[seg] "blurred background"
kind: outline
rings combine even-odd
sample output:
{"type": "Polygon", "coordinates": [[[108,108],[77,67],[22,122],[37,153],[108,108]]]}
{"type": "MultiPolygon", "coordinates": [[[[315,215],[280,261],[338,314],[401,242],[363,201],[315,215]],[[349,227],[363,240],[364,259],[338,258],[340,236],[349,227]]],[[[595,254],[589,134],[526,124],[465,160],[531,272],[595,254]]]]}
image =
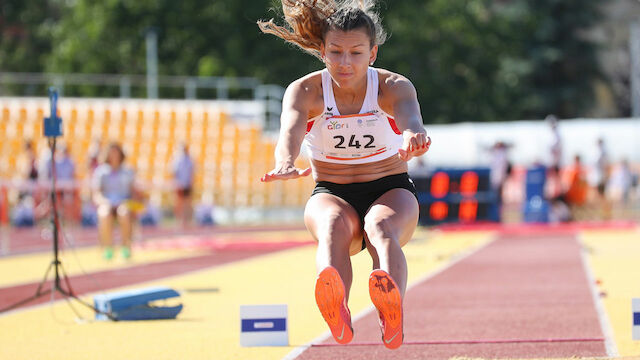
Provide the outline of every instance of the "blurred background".
{"type": "MultiPolygon", "coordinates": [[[[255,23],[258,19],[281,18],[278,1],[195,0],[181,1],[153,0],[3,0],[0,4],[0,224],[30,227],[48,219],[51,169],[56,168],[61,213],[67,225],[92,227],[97,225],[95,169],[104,161],[105,151],[112,142],[121,145],[126,155],[124,165],[135,173],[135,218],[143,225],[185,228],[223,224],[301,224],[303,207],[314,185],[312,178],[265,184],[258,179],[272,168],[283,90],[293,80],[323,67],[321,62],[272,36],[261,34],[255,23]],[[49,114],[48,87],[55,86],[61,95],[59,109],[64,131],[54,165],[42,130],[42,119],[49,114]]],[[[425,126],[434,143],[426,157],[410,162],[410,172],[418,186],[422,224],[630,221],[640,220],[638,177],[640,170],[640,10],[639,0],[407,0],[380,2],[379,9],[391,38],[381,48],[375,65],[407,76],[417,88],[425,126]]],[[[299,167],[307,167],[307,159],[300,157],[299,167]]]]}

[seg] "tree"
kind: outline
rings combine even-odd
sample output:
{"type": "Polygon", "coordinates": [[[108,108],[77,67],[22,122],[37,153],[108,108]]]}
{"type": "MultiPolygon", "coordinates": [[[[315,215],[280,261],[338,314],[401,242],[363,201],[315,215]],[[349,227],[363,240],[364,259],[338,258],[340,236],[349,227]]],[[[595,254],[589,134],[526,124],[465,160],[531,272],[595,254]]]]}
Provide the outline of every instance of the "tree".
{"type": "Polygon", "coordinates": [[[561,117],[574,117],[584,115],[592,98],[593,81],[599,77],[598,65],[595,56],[596,45],[583,37],[582,33],[597,22],[600,16],[596,3],[586,0],[503,1],[479,0],[451,1],[441,0],[391,2],[386,16],[387,24],[393,34],[388,44],[383,47],[380,63],[407,75],[416,84],[426,120],[436,122],[485,121],[530,118],[542,118],[551,112],[561,117]]]}
{"type": "Polygon", "coordinates": [[[53,60],[48,70],[58,72],[145,74],[145,32],[153,27],[158,33],[159,75],[221,76],[251,76],[260,78],[264,82],[284,84],[311,68],[309,60],[303,54],[283,46],[271,37],[261,34],[255,22],[267,13],[268,1],[254,1],[249,3],[232,0],[198,0],[188,1],[150,0],[118,0],[99,2],[88,0],[77,0],[74,5],[66,9],[62,20],[57,26],[53,36],[59,45],[53,50],[53,60]]]}
{"type": "Polygon", "coordinates": [[[515,64],[518,60],[510,62],[505,59],[517,59],[517,55],[504,33],[510,29],[509,18],[491,8],[491,1],[479,0],[458,1],[436,0],[423,1],[414,0],[390,3],[386,18],[387,25],[391,32],[391,37],[381,51],[380,64],[396,70],[412,79],[417,88],[425,121],[439,123],[462,121],[482,121],[501,120],[517,116],[518,110],[513,104],[513,89],[518,87],[517,81],[512,81],[503,72],[508,71],[510,76],[521,76],[516,70],[526,71],[526,65],[507,70],[504,63],[515,64]]]}
{"type": "MultiPolygon", "coordinates": [[[[44,72],[45,64],[51,51],[51,30],[58,18],[57,6],[52,1],[34,0],[7,0],[0,2],[0,70],[10,72],[44,72]]],[[[34,94],[37,89],[33,88],[27,91],[34,94]]],[[[18,87],[12,87],[15,91],[18,87]]],[[[12,89],[4,89],[8,91],[12,89]]]]}
{"type": "MultiPolygon", "coordinates": [[[[551,112],[562,118],[586,115],[593,96],[593,82],[601,77],[595,55],[596,45],[582,34],[600,20],[599,3],[590,0],[403,0],[382,2],[381,8],[385,26],[392,36],[381,48],[376,65],[406,75],[416,86],[426,123],[437,123],[542,118],[551,112]]],[[[38,0],[10,0],[0,6],[3,21],[0,26],[5,35],[7,19],[14,23],[22,21],[29,34],[39,34],[25,43],[12,38],[0,41],[0,66],[15,71],[35,71],[126,74],[145,74],[145,32],[152,28],[158,32],[159,75],[221,76],[247,76],[284,86],[308,72],[322,68],[322,63],[274,36],[262,34],[255,23],[259,19],[274,17],[281,23],[278,0],[192,0],[188,1],[162,0],[48,0],[45,6],[38,6],[38,0]],[[55,16],[46,15],[53,6],[55,16]]],[[[65,94],[88,95],[116,95],[117,89],[87,88],[74,88],[65,94]]],[[[182,96],[182,89],[171,91],[164,89],[160,96],[182,96]]],[[[144,97],[143,88],[133,94],[144,97]]],[[[205,91],[198,96],[210,96],[205,91]]]]}
{"type": "Polygon", "coordinates": [[[586,37],[586,31],[596,25],[602,18],[600,8],[604,3],[585,0],[526,0],[523,6],[525,15],[521,24],[523,30],[517,32],[525,57],[532,60],[533,68],[529,78],[530,92],[538,95],[540,105],[526,110],[525,115],[538,117],[547,113],[554,113],[560,117],[577,117],[586,114],[594,98],[593,89],[594,81],[603,77],[596,56],[597,44],[586,37]]]}

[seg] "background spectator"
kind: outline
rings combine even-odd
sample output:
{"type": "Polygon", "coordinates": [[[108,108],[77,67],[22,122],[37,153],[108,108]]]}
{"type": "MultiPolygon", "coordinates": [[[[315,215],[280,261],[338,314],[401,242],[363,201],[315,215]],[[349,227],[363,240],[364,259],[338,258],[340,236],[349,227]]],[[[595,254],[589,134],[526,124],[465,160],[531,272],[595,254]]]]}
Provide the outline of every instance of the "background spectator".
{"type": "Polygon", "coordinates": [[[598,149],[597,159],[593,171],[594,176],[593,181],[596,190],[596,194],[595,198],[597,207],[601,209],[601,217],[603,220],[607,220],[611,218],[611,205],[606,196],[605,195],[610,173],[610,162],[608,153],[603,138],[599,138],[597,142],[597,151],[598,149]]]}
{"type": "Polygon", "coordinates": [[[612,201],[619,203],[623,205],[627,205],[630,199],[631,192],[633,181],[633,176],[627,159],[623,159],[618,166],[616,166],[608,182],[608,195],[612,201]]]}
{"type": "Polygon", "coordinates": [[[93,141],[89,148],[88,153],[88,164],[89,174],[93,174],[94,171],[100,164],[102,148],[102,141],[96,137],[93,141]]]}
{"type": "Polygon", "coordinates": [[[17,169],[18,169],[16,178],[21,181],[21,189],[19,193],[19,199],[21,200],[30,195],[34,200],[39,201],[40,197],[36,187],[38,178],[38,172],[37,157],[33,146],[33,142],[29,139],[26,139],[24,145],[24,151],[18,159],[17,162],[17,169]]]}
{"type": "Polygon", "coordinates": [[[103,257],[108,260],[113,257],[113,226],[116,219],[120,226],[122,242],[122,256],[126,259],[130,258],[131,254],[132,229],[133,225],[133,212],[131,208],[131,202],[134,197],[134,172],[124,165],[125,155],[121,145],[117,143],[113,143],[108,146],[104,163],[97,167],[93,176],[93,198],[98,210],[98,224],[100,241],[103,248],[103,257]]]}
{"type": "Polygon", "coordinates": [[[189,153],[189,147],[185,144],[181,144],[174,159],[173,168],[174,181],[176,197],[175,208],[176,218],[180,220],[182,227],[185,228],[189,225],[192,217],[192,201],[193,183],[194,165],[189,153]]]}
{"type": "MultiPolygon", "coordinates": [[[[64,144],[60,144],[57,148],[55,159],[56,182],[57,192],[58,211],[62,213],[64,219],[79,221],[80,215],[80,207],[78,187],[76,181],[76,170],[74,161],[71,155],[70,148],[64,144]]],[[[51,180],[52,174],[51,159],[48,160],[46,172],[48,180],[51,180]]]]}
{"type": "Polygon", "coordinates": [[[549,115],[544,119],[548,121],[552,132],[552,140],[550,150],[550,154],[551,160],[549,166],[551,168],[555,168],[559,169],[562,165],[562,160],[563,152],[562,139],[559,132],[558,121],[557,117],[554,115],[549,115]]]}
{"type": "Polygon", "coordinates": [[[567,189],[565,193],[565,197],[566,201],[572,209],[573,217],[575,220],[576,210],[584,205],[586,201],[589,187],[586,179],[585,170],[582,164],[580,155],[574,155],[574,163],[567,173],[567,189]]]}

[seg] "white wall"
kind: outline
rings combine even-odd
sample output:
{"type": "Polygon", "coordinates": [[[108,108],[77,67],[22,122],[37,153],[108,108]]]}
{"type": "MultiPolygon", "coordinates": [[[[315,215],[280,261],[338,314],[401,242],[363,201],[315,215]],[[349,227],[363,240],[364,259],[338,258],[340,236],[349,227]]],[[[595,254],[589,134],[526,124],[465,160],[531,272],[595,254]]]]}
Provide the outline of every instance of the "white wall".
{"type": "MultiPolygon", "coordinates": [[[[550,160],[550,148],[552,140],[551,129],[548,122],[541,120],[537,121],[524,121],[485,123],[468,123],[444,125],[425,125],[428,134],[432,139],[432,145],[425,159],[430,166],[460,166],[483,165],[489,163],[489,154],[485,149],[499,140],[513,145],[508,156],[514,164],[527,166],[537,161],[547,164],[550,160]]],[[[563,144],[563,164],[571,164],[574,154],[580,154],[584,164],[590,165],[596,161],[597,151],[597,139],[602,137],[607,147],[610,159],[615,162],[625,158],[634,163],[640,163],[640,118],[628,119],[586,119],[560,120],[558,124],[563,144]]]]}

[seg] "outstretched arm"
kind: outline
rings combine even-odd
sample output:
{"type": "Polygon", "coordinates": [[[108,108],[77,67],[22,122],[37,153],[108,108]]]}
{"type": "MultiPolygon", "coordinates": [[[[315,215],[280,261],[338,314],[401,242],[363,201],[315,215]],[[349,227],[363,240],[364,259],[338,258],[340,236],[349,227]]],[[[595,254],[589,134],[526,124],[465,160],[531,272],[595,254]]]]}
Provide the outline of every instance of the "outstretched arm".
{"type": "Polygon", "coordinates": [[[311,167],[303,170],[295,167],[294,163],[299,154],[301,145],[305,135],[308,113],[311,97],[310,90],[301,80],[297,80],[290,85],[285,92],[283,99],[280,132],[275,151],[275,159],[276,163],[274,169],[269,172],[262,177],[260,181],[267,182],[277,180],[284,180],[297,178],[303,176],[308,176],[311,172],[311,167]]]}
{"type": "Polygon", "coordinates": [[[423,125],[421,114],[416,91],[412,83],[404,77],[400,77],[392,81],[390,88],[393,98],[393,108],[395,120],[398,127],[402,132],[403,138],[403,144],[399,151],[399,156],[402,160],[407,161],[414,157],[424,155],[428,150],[432,141],[427,135],[423,125]]]}

